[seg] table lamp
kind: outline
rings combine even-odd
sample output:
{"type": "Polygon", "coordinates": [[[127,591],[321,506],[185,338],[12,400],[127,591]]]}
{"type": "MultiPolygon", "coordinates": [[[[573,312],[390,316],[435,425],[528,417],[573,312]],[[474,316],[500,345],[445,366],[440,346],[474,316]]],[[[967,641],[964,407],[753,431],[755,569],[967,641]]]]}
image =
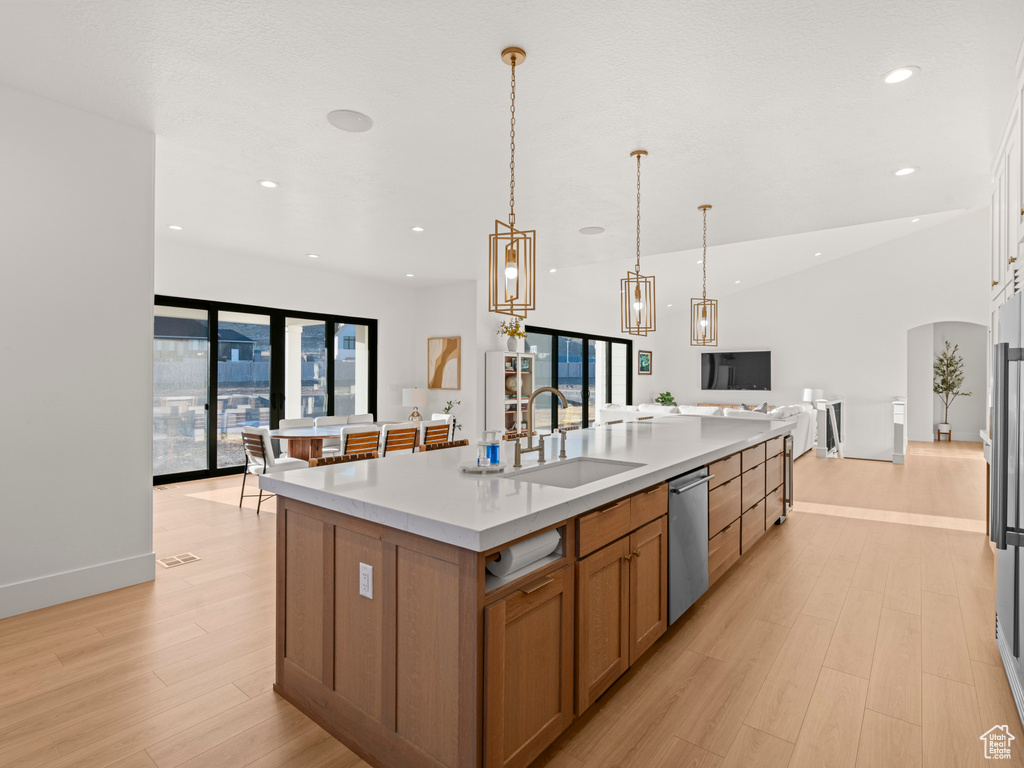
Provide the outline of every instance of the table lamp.
{"type": "Polygon", "coordinates": [[[804,388],[803,393],[803,402],[812,402],[823,399],[823,391],[819,389],[804,388]]]}
{"type": "Polygon", "coordinates": [[[403,406],[412,407],[412,412],[408,418],[411,421],[420,421],[422,417],[418,409],[427,407],[428,401],[428,394],[427,390],[415,388],[405,388],[403,391],[403,398],[402,402],[403,406]]]}

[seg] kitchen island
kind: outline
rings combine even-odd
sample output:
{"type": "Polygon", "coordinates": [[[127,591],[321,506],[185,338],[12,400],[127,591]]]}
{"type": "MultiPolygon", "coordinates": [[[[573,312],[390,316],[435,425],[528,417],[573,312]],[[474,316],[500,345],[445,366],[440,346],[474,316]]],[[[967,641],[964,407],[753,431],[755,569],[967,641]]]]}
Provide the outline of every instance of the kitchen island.
{"type": "MultiPolygon", "coordinates": [[[[475,456],[475,446],[264,475],[260,487],[278,495],[277,691],[370,763],[381,766],[526,766],[660,637],[667,627],[668,479],[707,465],[717,477],[709,495],[709,568],[711,580],[720,577],[782,514],[782,437],[793,429],[793,422],[679,416],[581,430],[566,436],[566,458],[546,462],[562,477],[543,479],[530,462],[508,475],[477,476],[460,473],[459,463],[475,456]],[[541,535],[556,542],[554,549],[526,568],[498,577],[486,568],[510,545],[527,545],[541,535]],[[603,476],[570,488],[581,464],[603,476]]],[[[557,436],[550,441],[548,455],[557,455],[557,436]]]]}

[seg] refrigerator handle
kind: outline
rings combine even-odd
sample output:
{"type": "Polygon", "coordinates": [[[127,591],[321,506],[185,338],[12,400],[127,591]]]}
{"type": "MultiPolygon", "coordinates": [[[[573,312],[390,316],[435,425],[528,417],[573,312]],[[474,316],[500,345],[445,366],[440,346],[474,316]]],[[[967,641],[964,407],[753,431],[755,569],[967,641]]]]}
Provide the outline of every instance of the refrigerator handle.
{"type": "Polygon", "coordinates": [[[1008,435],[1008,389],[1009,343],[997,343],[993,349],[993,429],[991,453],[990,496],[990,538],[998,549],[1007,549],[1007,503],[1008,453],[1005,446],[1008,435]]]}

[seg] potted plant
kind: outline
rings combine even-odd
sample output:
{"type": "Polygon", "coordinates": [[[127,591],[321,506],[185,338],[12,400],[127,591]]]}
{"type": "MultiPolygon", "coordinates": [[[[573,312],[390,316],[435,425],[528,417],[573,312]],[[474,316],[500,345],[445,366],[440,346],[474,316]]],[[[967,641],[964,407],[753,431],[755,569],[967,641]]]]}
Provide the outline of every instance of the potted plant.
{"type": "Polygon", "coordinates": [[[525,343],[526,333],[522,326],[520,317],[513,317],[508,320],[504,320],[500,323],[497,336],[507,336],[507,349],[511,352],[521,352],[525,351],[525,343]]]}
{"type": "Polygon", "coordinates": [[[948,416],[949,407],[958,396],[970,397],[973,393],[960,391],[965,379],[963,356],[958,355],[958,345],[951,345],[947,339],[944,351],[937,356],[933,368],[933,392],[940,397],[944,407],[944,413],[943,422],[938,425],[940,433],[951,433],[948,416]]]}
{"type": "Polygon", "coordinates": [[[461,430],[462,425],[458,423],[456,418],[452,411],[455,406],[461,405],[461,401],[457,400],[448,400],[443,410],[444,413],[452,415],[452,439],[454,439],[454,430],[461,430]]]}
{"type": "Polygon", "coordinates": [[[668,406],[676,406],[677,404],[670,392],[666,391],[658,394],[655,400],[658,404],[668,406]]]}

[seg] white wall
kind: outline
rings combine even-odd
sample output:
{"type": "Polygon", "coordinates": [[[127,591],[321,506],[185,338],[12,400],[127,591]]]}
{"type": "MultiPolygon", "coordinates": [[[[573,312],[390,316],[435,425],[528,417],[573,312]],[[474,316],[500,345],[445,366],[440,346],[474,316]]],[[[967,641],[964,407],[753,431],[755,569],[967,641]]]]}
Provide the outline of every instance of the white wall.
{"type": "Polygon", "coordinates": [[[403,387],[425,386],[425,348],[423,366],[417,366],[417,350],[426,343],[419,344],[421,322],[416,315],[416,293],[413,288],[359,278],[310,266],[298,265],[231,252],[210,252],[187,244],[169,245],[164,241],[156,248],[155,293],[171,296],[248,304],[295,311],[350,315],[378,319],[378,419],[403,420],[411,410],[401,405],[403,387]]]}
{"type": "Polygon", "coordinates": [[[4,273],[0,283],[1,360],[0,399],[5,405],[4,436],[0,444],[4,502],[0,503],[0,618],[153,579],[151,443],[154,135],[15,90],[0,86],[0,246],[4,273]]]}
{"type": "Polygon", "coordinates": [[[416,297],[416,323],[414,331],[416,339],[414,385],[425,388],[427,376],[427,338],[442,336],[461,336],[461,388],[457,390],[428,390],[429,403],[427,409],[421,412],[426,419],[432,412],[442,412],[447,401],[456,400],[462,402],[452,410],[462,428],[457,432],[456,439],[468,438],[472,441],[478,438],[478,429],[482,429],[482,408],[477,409],[478,391],[478,374],[482,382],[484,363],[477,337],[477,325],[476,282],[467,280],[437,287],[418,290],[416,297]]]}
{"type": "Polygon", "coordinates": [[[907,330],[907,429],[908,439],[914,441],[932,441],[935,436],[935,426],[932,404],[936,397],[932,391],[932,370],[934,343],[934,324],[930,323],[907,330]]]}
{"type": "MultiPolygon", "coordinates": [[[[988,260],[989,237],[987,208],[965,212],[952,220],[793,275],[732,294],[719,301],[719,350],[772,350],[773,388],[768,397],[776,404],[799,402],[805,387],[823,388],[826,395],[844,397],[847,404],[847,455],[854,458],[891,459],[891,399],[907,393],[907,330],[936,320],[987,323],[989,295],[988,260]]],[[[693,402],[707,397],[699,388],[700,350],[679,344],[671,377],[673,387],[682,394],[682,401],[693,402]]],[[[673,317],[679,334],[685,333],[688,319],[684,312],[673,317]]],[[[741,396],[764,398],[764,394],[736,393],[741,396]]]]}

